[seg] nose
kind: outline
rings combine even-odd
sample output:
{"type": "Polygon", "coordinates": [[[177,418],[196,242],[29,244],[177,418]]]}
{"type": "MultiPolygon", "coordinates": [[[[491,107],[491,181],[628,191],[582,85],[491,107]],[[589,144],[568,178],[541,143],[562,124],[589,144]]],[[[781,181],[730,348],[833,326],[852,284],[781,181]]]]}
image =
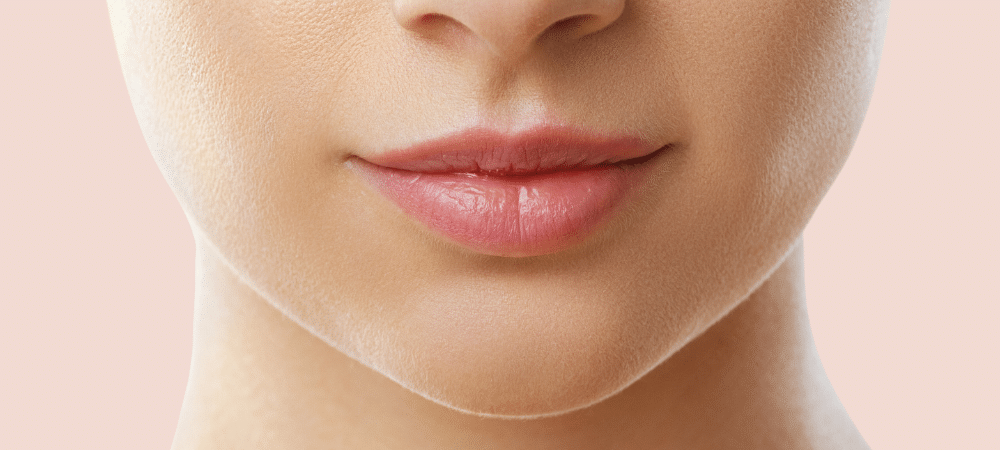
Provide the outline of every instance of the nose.
{"type": "Polygon", "coordinates": [[[575,39],[598,32],[614,23],[622,14],[626,0],[393,0],[393,13],[398,23],[405,29],[430,37],[443,39],[456,36],[445,31],[458,25],[459,32],[471,34],[503,60],[517,60],[529,53],[541,36],[547,33],[557,33],[564,39],[575,39]]]}

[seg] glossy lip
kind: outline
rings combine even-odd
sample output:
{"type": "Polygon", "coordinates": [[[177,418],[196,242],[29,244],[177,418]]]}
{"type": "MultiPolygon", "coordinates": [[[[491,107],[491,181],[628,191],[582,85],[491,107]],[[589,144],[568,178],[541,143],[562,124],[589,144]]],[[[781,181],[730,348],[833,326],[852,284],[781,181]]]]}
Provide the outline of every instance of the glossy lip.
{"type": "Polygon", "coordinates": [[[589,134],[569,127],[540,126],[515,134],[508,134],[482,126],[406,148],[393,150],[367,159],[351,158],[347,164],[406,213],[433,230],[478,253],[514,257],[533,256],[557,252],[582,241],[612,214],[646,178],[651,169],[647,162],[669,146],[658,148],[637,137],[589,134]]]}

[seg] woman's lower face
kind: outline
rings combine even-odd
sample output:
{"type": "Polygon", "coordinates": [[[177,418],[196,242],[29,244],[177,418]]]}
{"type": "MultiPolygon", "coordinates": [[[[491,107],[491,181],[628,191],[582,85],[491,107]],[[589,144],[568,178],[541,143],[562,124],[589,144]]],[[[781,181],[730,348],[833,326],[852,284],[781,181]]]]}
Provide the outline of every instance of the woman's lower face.
{"type": "Polygon", "coordinates": [[[744,299],[786,256],[843,164],[860,128],[874,83],[888,2],[873,0],[668,1],[664,0],[298,1],[113,1],[109,4],[126,78],[147,142],[194,228],[260,296],[330,345],[414,391],[453,408],[484,415],[539,416],[585,407],[625,388],[744,299]]]}

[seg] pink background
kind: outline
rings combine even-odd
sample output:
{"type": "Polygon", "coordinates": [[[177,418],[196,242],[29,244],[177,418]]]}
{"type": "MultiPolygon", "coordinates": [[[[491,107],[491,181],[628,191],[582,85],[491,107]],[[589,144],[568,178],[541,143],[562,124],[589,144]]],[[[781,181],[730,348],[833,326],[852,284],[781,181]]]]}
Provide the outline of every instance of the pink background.
{"type": "MultiPolygon", "coordinates": [[[[37,0],[0,4],[0,260],[3,283],[0,297],[0,449],[168,449],[184,393],[190,355],[194,284],[194,241],[182,212],[150,156],[135,119],[118,64],[105,2],[37,0]]],[[[848,411],[874,449],[1000,449],[998,338],[1000,164],[1000,1],[933,2],[894,1],[874,100],[852,157],[806,231],[807,285],[816,341],[830,377],[848,411]]]]}

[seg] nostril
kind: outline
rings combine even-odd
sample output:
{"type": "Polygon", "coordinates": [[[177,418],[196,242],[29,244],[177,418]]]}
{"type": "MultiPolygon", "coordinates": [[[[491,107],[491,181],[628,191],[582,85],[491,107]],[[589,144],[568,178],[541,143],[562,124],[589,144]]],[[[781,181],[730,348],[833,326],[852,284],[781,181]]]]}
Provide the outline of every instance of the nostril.
{"type": "Polygon", "coordinates": [[[409,27],[412,31],[426,32],[434,30],[440,30],[447,27],[449,22],[454,22],[448,16],[436,13],[426,13],[428,14],[423,14],[411,20],[409,27]]]}
{"type": "Polygon", "coordinates": [[[616,21],[624,9],[625,0],[393,0],[392,5],[393,14],[397,22],[409,31],[428,39],[469,49],[479,46],[476,41],[507,62],[520,59],[542,40],[544,34],[550,33],[560,41],[580,38],[599,31],[616,21]]]}
{"type": "Polygon", "coordinates": [[[429,14],[424,14],[417,19],[416,24],[420,26],[433,26],[440,23],[441,21],[448,20],[444,15],[435,13],[427,13],[429,14]]]}
{"type": "Polygon", "coordinates": [[[589,33],[588,28],[597,17],[592,14],[583,14],[565,18],[554,23],[542,34],[565,35],[575,36],[589,33]]]}
{"type": "Polygon", "coordinates": [[[449,37],[443,40],[452,44],[463,41],[469,37],[468,28],[462,23],[447,15],[438,13],[426,13],[411,19],[407,27],[411,31],[415,32],[421,35],[425,38],[438,39],[449,37]]]}
{"type": "Polygon", "coordinates": [[[551,25],[550,29],[554,30],[559,29],[576,29],[582,26],[584,22],[585,22],[594,16],[590,14],[586,14],[584,15],[579,15],[563,19],[551,25]]]}

